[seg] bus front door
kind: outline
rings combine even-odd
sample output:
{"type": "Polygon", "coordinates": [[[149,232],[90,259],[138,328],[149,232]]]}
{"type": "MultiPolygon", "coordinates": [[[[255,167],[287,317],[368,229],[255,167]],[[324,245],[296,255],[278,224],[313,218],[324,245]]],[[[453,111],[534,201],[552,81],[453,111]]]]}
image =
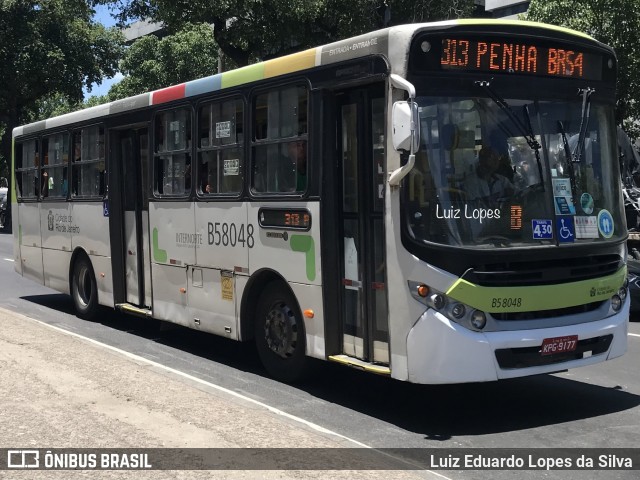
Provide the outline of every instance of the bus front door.
{"type": "Polygon", "coordinates": [[[338,247],[342,250],[340,255],[342,328],[342,354],[368,362],[389,364],[388,341],[388,309],[384,228],[384,178],[385,160],[384,113],[385,109],[384,90],[382,83],[369,87],[337,92],[336,96],[338,179],[340,198],[337,208],[341,220],[338,247]]]}
{"type": "Polygon", "coordinates": [[[112,232],[112,261],[114,276],[114,303],[119,304],[125,303],[139,307],[150,307],[151,301],[150,266],[148,228],[148,204],[146,179],[148,164],[148,129],[143,127],[120,130],[112,130],[110,134],[113,167],[110,172],[109,204],[110,228],[112,232]]]}

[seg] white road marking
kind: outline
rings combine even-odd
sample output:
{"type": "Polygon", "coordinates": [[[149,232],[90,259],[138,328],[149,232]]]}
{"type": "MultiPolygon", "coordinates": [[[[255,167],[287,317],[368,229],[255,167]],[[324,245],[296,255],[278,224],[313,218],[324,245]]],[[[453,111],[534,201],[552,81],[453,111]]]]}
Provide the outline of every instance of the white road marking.
{"type": "Polygon", "coordinates": [[[628,333],[629,336],[640,337],[640,334],[638,334],[628,333]]]}
{"type": "MultiPolygon", "coordinates": [[[[319,432],[337,437],[352,443],[362,448],[374,448],[363,443],[328,429],[299,417],[292,415],[274,407],[218,385],[201,379],[183,372],[115,347],[109,345],[90,338],[27,316],[22,315],[12,311],[0,308],[13,315],[22,317],[67,335],[79,338],[83,340],[118,353],[135,361],[145,363],[151,366],[163,369],[167,371],[243,400],[266,409],[271,412],[299,423],[319,432]]],[[[453,480],[437,472],[425,469],[421,471],[427,472],[445,480],[453,480]]],[[[391,456],[396,460],[411,464],[411,462],[391,456]]],[[[387,455],[383,452],[380,453],[387,455]]]]}
{"type": "Polygon", "coordinates": [[[14,262],[15,260],[11,258],[4,258],[5,261],[14,262]]]}

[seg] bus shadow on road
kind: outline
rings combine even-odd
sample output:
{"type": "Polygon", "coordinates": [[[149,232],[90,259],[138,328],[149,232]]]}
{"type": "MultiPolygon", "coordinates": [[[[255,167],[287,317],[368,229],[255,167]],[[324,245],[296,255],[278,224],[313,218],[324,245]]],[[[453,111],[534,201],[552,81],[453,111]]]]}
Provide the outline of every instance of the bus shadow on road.
{"type": "MultiPolygon", "coordinates": [[[[444,442],[456,437],[511,432],[599,417],[632,409],[640,406],[640,396],[623,390],[621,386],[605,387],[554,375],[544,375],[486,383],[429,386],[405,383],[331,363],[313,360],[312,374],[306,382],[292,386],[281,384],[269,378],[261,364],[251,342],[242,343],[171,324],[134,317],[106,308],[101,308],[97,322],[109,328],[147,339],[158,347],[163,345],[229,367],[231,377],[247,374],[259,376],[283,392],[305,392],[311,396],[343,407],[394,425],[407,431],[422,435],[427,441],[444,442]]],[[[72,299],[64,294],[23,296],[24,300],[70,315],[75,315],[72,299]]]]}
{"type": "Polygon", "coordinates": [[[310,394],[395,425],[405,430],[424,435],[425,439],[435,441],[446,441],[455,437],[493,434],[523,430],[593,418],[629,410],[640,406],[640,396],[623,390],[621,386],[608,387],[590,384],[554,375],[542,375],[495,382],[451,385],[417,385],[369,375],[362,372],[341,372],[337,366],[329,365],[332,374],[324,373],[325,382],[318,380],[304,389],[310,394]]]}

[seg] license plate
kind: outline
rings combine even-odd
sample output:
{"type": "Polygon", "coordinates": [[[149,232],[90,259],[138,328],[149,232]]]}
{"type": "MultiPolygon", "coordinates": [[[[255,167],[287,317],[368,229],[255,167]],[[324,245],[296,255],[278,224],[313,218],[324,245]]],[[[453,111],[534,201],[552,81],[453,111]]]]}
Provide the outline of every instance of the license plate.
{"type": "Polygon", "coordinates": [[[542,344],[541,351],[542,356],[568,352],[575,351],[577,346],[578,339],[578,335],[571,335],[562,337],[548,338],[544,339],[542,344]]]}

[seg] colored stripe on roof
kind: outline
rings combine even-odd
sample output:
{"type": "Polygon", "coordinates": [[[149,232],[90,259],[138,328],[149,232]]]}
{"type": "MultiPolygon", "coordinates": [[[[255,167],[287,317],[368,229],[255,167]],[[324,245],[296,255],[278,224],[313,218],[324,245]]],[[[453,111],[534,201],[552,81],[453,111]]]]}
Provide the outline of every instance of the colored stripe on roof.
{"type": "Polygon", "coordinates": [[[185,92],[185,96],[188,97],[210,92],[216,91],[221,89],[222,79],[222,74],[217,74],[215,75],[199,79],[192,81],[186,83],[185,92]]]}
{"type": "Polygon", "coordinates": [[[181,99],[185,97],[185,83],[177,85],[163,89],[152,92],[151,104],[155,105],[168,102],[175,100],[181,99]]]}
{"type": "Polygon", "coordinates": [[[222,73],[222,81],[221,88],[226,88],[264,79],[264,62],[259,63],[243,67],[239,69],[222,73]]]}
{"type": "Polygon", "coordinates": [[[316,48],[312,48],[307,50],[283,57],[270,60],[264,63],[264,77],[268,78],[307,69],[316,66],[316,48]]]}

